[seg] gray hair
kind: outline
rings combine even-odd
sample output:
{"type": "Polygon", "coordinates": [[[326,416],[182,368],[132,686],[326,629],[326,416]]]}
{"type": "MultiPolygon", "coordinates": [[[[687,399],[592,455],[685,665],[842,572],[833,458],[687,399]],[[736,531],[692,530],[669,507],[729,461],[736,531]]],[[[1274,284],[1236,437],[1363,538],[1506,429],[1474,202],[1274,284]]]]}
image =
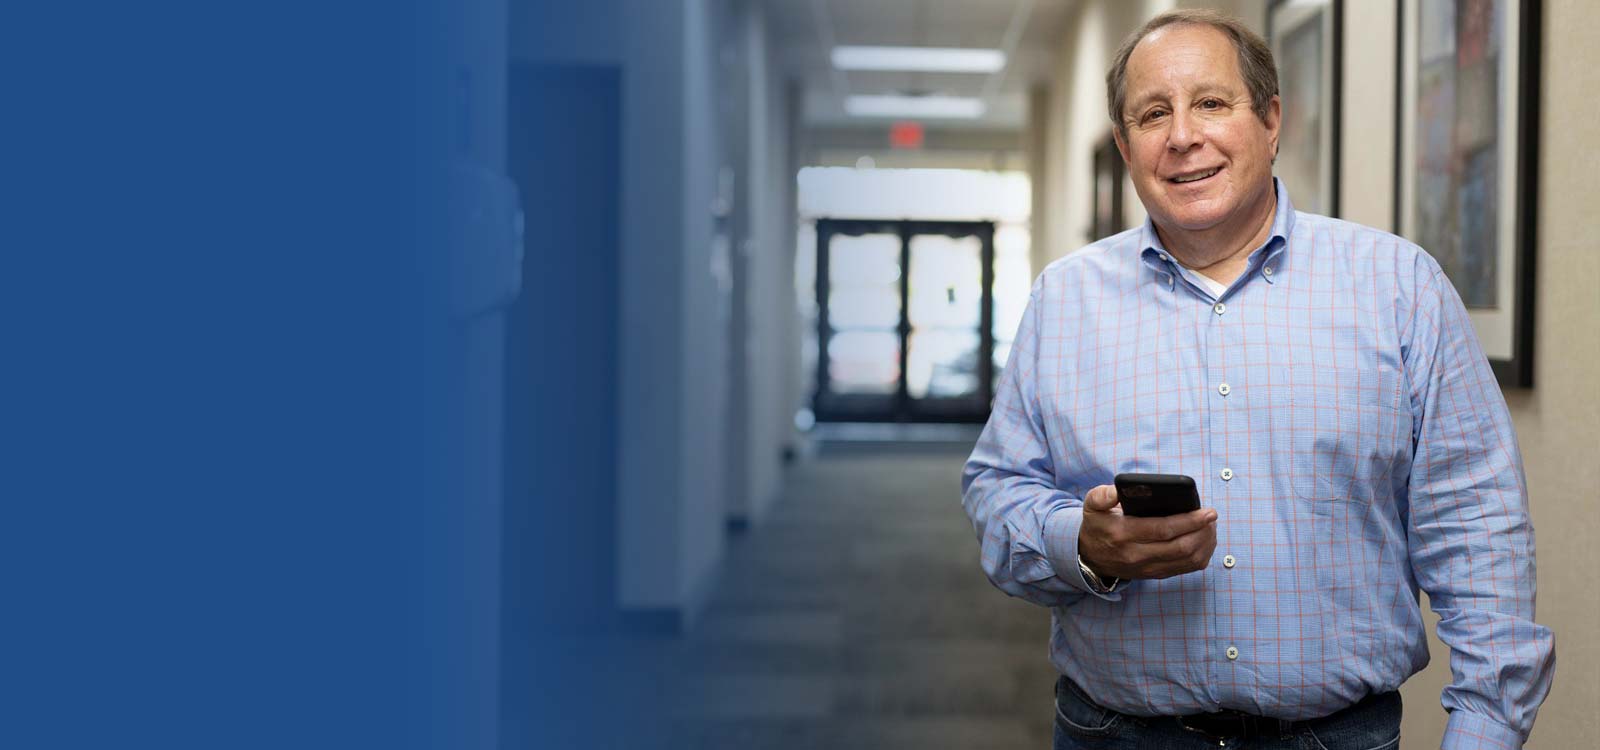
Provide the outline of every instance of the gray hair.
{"type": "Polygon", "coordinates": [[[1228,37],[1236,51],[1239,70],[1252,100],[1252,110],[1265,124],[1271,99],[1279,93],[1278,76],[1271,49],[1263,39],[1234,17],[1210,9],[1190,9],[1167,12],[1157,16],[1126,38],[1117,51],[1106,79],[1109,115],[1118,133],[1126,140],[1127,129],[1123,119],[1123,109],[1126,103],[1126,81],[1128,61],[1136,45],[1152,32],[1168,26],[1181,25],[1204,25],[1218,30],[1228,37]]]}

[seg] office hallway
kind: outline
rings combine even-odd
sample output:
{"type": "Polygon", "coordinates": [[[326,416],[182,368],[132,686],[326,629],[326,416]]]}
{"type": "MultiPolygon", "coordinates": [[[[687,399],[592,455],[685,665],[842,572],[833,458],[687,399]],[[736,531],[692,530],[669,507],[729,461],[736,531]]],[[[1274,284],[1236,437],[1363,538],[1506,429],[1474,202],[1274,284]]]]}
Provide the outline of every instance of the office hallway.
{"type": "Polygon", "coordinates": [[[989,584],[976,564],[977,544],[959,502],[959,471],[969,446],[953,444],[877,448],[834,444],[790,473],[784,496],[766,523],[736,537],[703,619],[682,645],[686,666],[665,705],[677,748],[989,748],[1048,747],[1054,672],[1045,658],[1049,615],[1045,610],[1005,596],[989,584]]]}

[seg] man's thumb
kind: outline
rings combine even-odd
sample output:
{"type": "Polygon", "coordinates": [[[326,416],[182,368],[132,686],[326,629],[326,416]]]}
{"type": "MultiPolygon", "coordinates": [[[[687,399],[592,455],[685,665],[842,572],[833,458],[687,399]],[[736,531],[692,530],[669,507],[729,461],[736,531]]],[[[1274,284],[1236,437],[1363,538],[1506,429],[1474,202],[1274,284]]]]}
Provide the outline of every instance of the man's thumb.
{"type": "Polygon", "coordinates": [[[1108,512],[1120,503],[1114,485],[1101,485],[1091,489],[1084,500],[1085,510],[1100,512],[1108,512]]]}

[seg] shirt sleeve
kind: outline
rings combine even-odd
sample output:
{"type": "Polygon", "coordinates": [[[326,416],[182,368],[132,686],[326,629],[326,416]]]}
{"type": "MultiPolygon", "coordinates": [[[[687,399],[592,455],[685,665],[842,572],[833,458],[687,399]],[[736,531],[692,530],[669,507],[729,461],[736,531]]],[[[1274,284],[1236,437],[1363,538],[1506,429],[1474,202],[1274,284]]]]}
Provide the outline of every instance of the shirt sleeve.
{"type": "Polygon", "coordinates": [[[1034,287],[996,392],[989,420],[962,473],[963,503],[980,543],[980,565],[991,582],[1005,593],[1044,606],[1064,606],[1088,594],[1116,602],[1121,593],[1102,594],[1092,591],[1078,568],[1077,540],[1082,518],[1082,500],[1056,488],[1054,467],[1038,395],[1039,380],[1038,351],[1043,300],[1042,279],[1034,287]]]}
{"type": "Polygon", "coordinates": [[[1413,298],[1400,300],[1411,312],[1402,327],[1402,348],[1410,394],[1415,450],[1407,493],[1411,567],[1439,619],[1436,633],[1449,648],[1453,680],[1442,693],[1442,704],[1450,713],[1442,748],[1521,748],[1550,687],[1554,666],[1553,633],[1534,621],[1535,597],[1534,540],[1519,449],[1504,398],[1481,350],[1463,304],[1435,262],[1420,252],[1413,298]]]}

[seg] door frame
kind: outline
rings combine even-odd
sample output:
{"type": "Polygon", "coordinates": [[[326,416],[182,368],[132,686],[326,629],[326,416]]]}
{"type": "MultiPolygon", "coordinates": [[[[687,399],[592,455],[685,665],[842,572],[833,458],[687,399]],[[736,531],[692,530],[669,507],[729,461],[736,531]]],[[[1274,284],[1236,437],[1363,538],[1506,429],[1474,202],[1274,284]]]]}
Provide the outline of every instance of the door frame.
{"type": "Polygon", "coordinates": [[[823,218],[816,220],[817,368],[812,403],[816,420],[831,422],[936,422],[981,423],[987,420],[993,397],[994,303],[994,237],[996,225],[994,221],[951,221],[823,218]],[[969,397],[912,399],[907,388],[908,342],[912,330],[909,320],[909,285],[912,237],[921,235],[938,235],[957,239],[976,236],[981,244],[981,283],[979,349],[977,353],[978,392],[969,397]],[[833,334],[829,309],[829,244],[836,234],[855,237],[868,234],[893,234],[900,238],[900,317],[896,327],[899,343],[899,377],[893,396],[840,394],[830,392],[828,344],[833,334]]]}

